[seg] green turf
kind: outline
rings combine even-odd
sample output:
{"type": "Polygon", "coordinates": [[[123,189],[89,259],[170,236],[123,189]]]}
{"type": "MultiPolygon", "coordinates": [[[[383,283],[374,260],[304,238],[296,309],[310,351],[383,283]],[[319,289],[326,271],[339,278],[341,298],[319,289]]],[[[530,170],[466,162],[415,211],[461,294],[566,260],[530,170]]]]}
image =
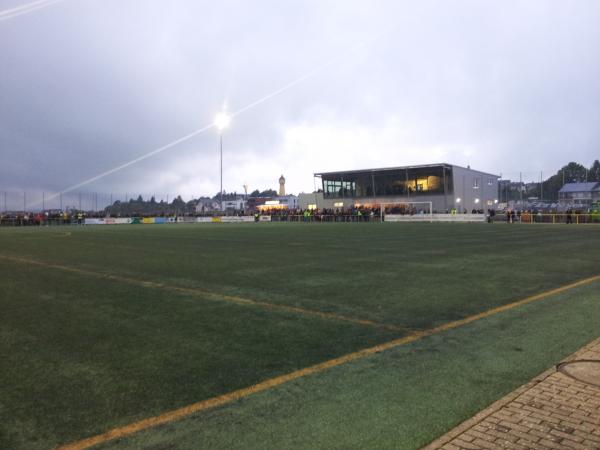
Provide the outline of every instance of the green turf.
{"type": "Polygon", "coordinates": [[[51,232],[40,230],[19,230],[0,237],[5,253],[18,253],[107,272],[116,272],[247,296],[251,298],[296,305],[413,327],[427,327],[463,316],[596,273],[600,249],[599,228],[592,226],[575,227],[534,225],[430,224],[229,224],[225,225],[152,226],[73,229],[72,237],[45,239],[51,232]]]}
{"type": "MultiPolygon", "coordinates": [[[[286,305],[296,306],[414,328],[426,328],[600,273],[600,227],[422,224],[225,224],[221,225],[158,225],[17,229],[0,229],[0,255],[11,255],[174,285],[198,288],[286,305]]],[[[48,448],[255,383],[261,380],[400,336],[397,332],[290,313],[212,301],[199,297],[0,259],[1,278],[0,379],[0,448],[48,448]]],[[[522,368],[507,368],[509,386],[554,361],[559,355],[584,341],[582,337],[535,358],[523,357],[522,368]]],[[[441,427],[426,426],[413,445],[464,416],[465,411],[445,408],[441,427]]],[[[484,399],[494,398],[507,389],[505,384],[493,380],[484,399]]],[[[546,335],[534,329],[522,333],[520,346],[546,335]]],[[[225,435],[214,434],[210,445],[227,447],[225,435]]],[[[485,342],[485,329],[467,336],[468,340],[485,342]]],[[[589,316],[598,319],[599,302],[589,302],[589,316]]],[[[556,314],[571,314],[570,302],[563,303],[556,314]]],[[[493,366],[499,359],[492,351],[484,356],[493,366]]],[[[432,353],[444,361],[446,349],[432,353]]],[[[429,394],[423,391],[407,389],[416,396],[429,394]]],[[[311,418],[296,419],[310,427],[311,418]]],[[[587,330],[580,333],[588,339],[593,333],[587,330]]],[[[322,431],[318,439],[329,442],[322,431]]],[[[224,429],[225,419],[214,430],[224,429]]],[[[288,407],[295,410],[293,397],[288,407]]]]}
{"type": "Polygon", "coordinates": [[[114,442],[99,447],[106,450],[139,448],[156,449],[179,448],[241,449],[415,449],[420,448],[548,368],[599,335],[600,308],[597,284],[558,296],[543,303],[528,305],[517,311],[512,311],[402,347],[396,348],[330,371],[306,378],[238,402],[114,442]]]}
{"type": "MultiPolygon", "coordinates": [[[[14,272],[9,283],[2,283],[4,292],[0,355],[0,396],[4,406],[1,416],[2,439],[8,448],[32,448],[36,438],[41,448],[74,440],[84,435],[100,433],[108,427],[120,425],[258,382],[265,378],[301,368],[394,336],[387,332],[376,329],[261,310],[147,289],[69,274],[25,266],[14,272]]],[[[0,260],[0,268],[4,274],[15,269],[0,260]]]]}

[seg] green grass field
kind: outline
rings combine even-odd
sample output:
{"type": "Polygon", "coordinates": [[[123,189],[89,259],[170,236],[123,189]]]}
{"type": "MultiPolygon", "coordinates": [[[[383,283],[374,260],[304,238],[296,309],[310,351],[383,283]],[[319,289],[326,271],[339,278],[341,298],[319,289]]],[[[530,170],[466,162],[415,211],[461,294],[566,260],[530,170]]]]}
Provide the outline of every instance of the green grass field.
{"type": "MultiPolygon", "coordinates": [[[[46,449],[73,442],[395,339],[465,318],[527,297],[600,274],[600,226],[449,224],[259,224],[158,225],[0,229],[0,449],[46,449]]],[[[600,335],[600,282],[593,282],[529,304],[289,382],[170,423],[99,445],[103,448],[419,448],[600,335]]]]}

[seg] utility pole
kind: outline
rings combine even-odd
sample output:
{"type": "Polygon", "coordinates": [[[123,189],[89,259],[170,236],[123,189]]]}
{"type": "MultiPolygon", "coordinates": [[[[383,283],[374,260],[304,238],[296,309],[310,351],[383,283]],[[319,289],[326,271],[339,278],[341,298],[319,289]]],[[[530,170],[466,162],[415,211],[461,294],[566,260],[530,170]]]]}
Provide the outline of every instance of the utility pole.
{"type": "Polygon", "coordinates": [[[522,176],[522,172],[520,172],[520,180],[519,185],[520,197],[521,209],[523,206],[523,189],[522,176]]]}

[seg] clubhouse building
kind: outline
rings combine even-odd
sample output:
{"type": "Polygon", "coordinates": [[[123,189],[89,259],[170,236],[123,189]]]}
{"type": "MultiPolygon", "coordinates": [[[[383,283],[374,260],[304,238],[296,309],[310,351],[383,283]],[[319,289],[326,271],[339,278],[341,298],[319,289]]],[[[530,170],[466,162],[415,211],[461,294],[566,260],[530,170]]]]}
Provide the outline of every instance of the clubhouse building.
{"type": "Polygon", "coordinates": [[[299,205],[301,209],[344,209],[360,206],[377,206],[387,203],[398,203],[431,202],[433,211],[443,213],[455,209],[460,212],[493,208],[498,202],[498,175],[488,173],[445,163],[387,168],[317,173],[313,175],[321,180],[321,191],[310,194],[300,194],[299,205]]]}

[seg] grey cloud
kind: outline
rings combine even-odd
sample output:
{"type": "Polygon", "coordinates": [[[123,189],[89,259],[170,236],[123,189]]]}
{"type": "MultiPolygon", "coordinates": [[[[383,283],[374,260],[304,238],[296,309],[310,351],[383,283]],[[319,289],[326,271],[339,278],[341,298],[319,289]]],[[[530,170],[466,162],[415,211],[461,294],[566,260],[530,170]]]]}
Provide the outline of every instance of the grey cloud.
{"type": "MultiPolygon", "coordinates": [[[[600,137],[599,34],[600,5],[593,1],[566,2],[548,1],[512,2],[391,2],[276,1],[242,2],[68,0],[0,24],[0,157],[0,189],[34,189],[61,190],[159,147],[210,123],[225,100],[233,112],[386,30],[379,39],[353,51],[303,83],[236,118],[224,137],[227,164],[225,190],[239,190],[242,180],[260,188],[273,187],[279,174],[263,171],[285,171],[293,191],[312,189],[311,173],[338,164],[338,169],[357,168],[374,161],[384,165],[410,163],[410,148],[444,148],[450,162],[473,165],[492,172],[555,170],[572,158],[588,165],[598,154],[600,137]],[[285,150],[285,131],[296,126],[365,129],[377,136],[392,122],[397,129],[397,141],[381,144],[380,148],[350,149],[333,144],[318,159],[295,164],[285,150]],[[473,155],[464,156],[464,148],[472,149],[473,155]]],[[[88,186],[98,192],[209,189],[205,194],[218,190],[217,135],[211,130],[167,151],[88,186]]]]}

